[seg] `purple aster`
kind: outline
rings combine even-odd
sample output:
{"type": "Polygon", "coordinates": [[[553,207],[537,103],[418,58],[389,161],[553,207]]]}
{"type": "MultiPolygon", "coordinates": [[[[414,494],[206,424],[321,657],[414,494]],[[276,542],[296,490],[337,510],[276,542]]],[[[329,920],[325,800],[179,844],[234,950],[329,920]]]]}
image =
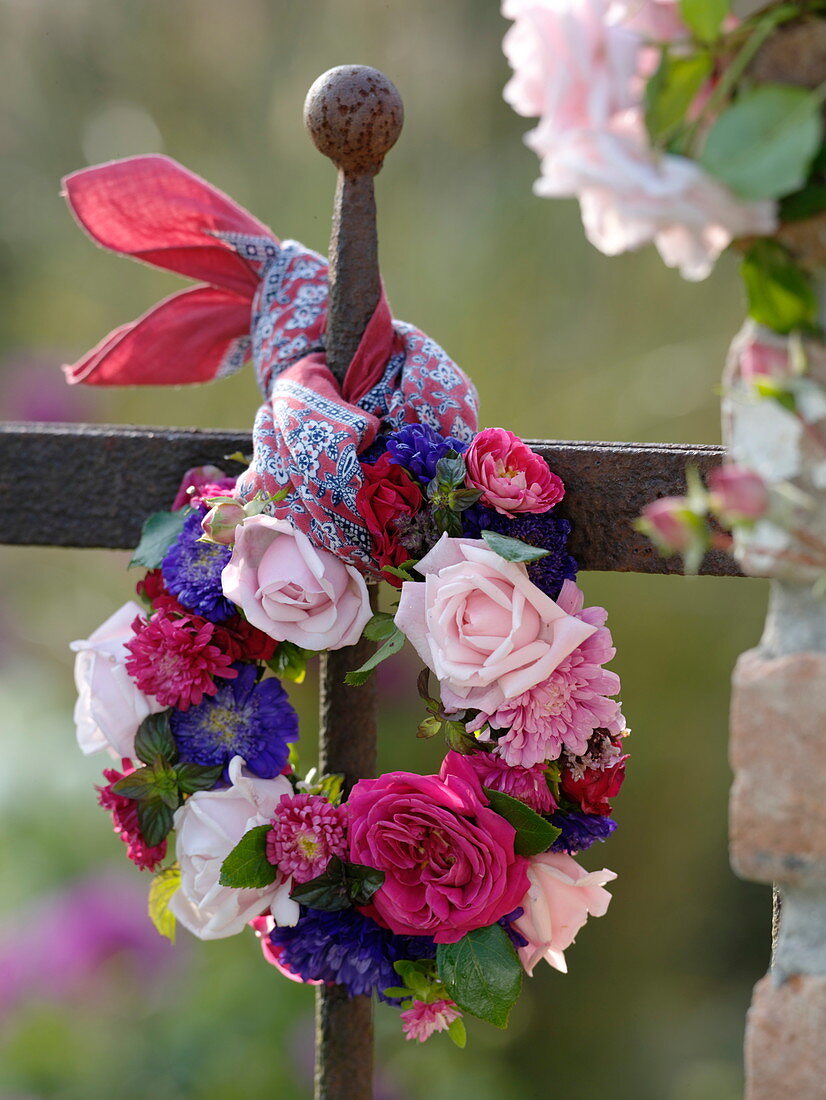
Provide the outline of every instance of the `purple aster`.
{"type": "Polygon", "coordinates": [[[374,465],[387,450],[387,435],[378,435],[371,444],[358,455],[359,462],[368,465],[374,465]]]}
{"type": "Polygon", "coordinates": [[[233,756],[241,755],[252,773],[263,778],[271,778],[281,773],[288,759],[289,743],[298,740],[298,718],[279,679],[269,677],[257,682],[257,666],[250,664],[236,664],[237,678],[221,685],[216,693],[184,712],[173,710],[170,716],[170,724],[182,759],[208,766],[223,765],[225,770],[233,756]]]}
{"type": "Polygon", "coordinates": [[[350,996],[376,994],[380,1000],[395,1004],[399,1003],[384,996],[383,989],[401,984],[393,966],[394,961],[435,957],[436,949],[432,939],[426,936],[399,936],[380,926],[354,908],[331,912],[302,907],[301,917],[295,927],[275,927],[269,936],[273,947],[282,948],[281,963],[305,981],[319,981],[344,985],[350,996]]]}
{"type": "Polygon", "coordinates": [[[231,555],[231,547],[199,541],[203,534],[201,523],[205,510],[195,510],[186,520],[179,536],[166,553],[161,568],[166,587],[184,607],[214,622],[222,621],[237,613],[237,606],[223,596],[221,574],[231,555]]]}
{"type": "Polygon", "coordinates": [[[542,515],[526,514],[510,518],[477,503],[462,514],[464,537],[480,538],[482,530],[489,529],[549,551],[545,557],[533,563],[529,563],[527,569],[530,580],[552,599],[557,599],[564,580],[576,580],[578,567],[577,562],[567,551],[567,543],[571,528],[569,520],[547,513],[542,515]]]}
{"type": "Polygon", "coordinates": [[[572,811],[555,813],[549,819],[552,824],[563,830],[551,847],[551,851],[574,854],[590,847],[597,841],[603,842],[617,829],[617,823],[610,817],[572,811]]]}
{"type": "Polygon", "coordinates": [[[453,437],[444,437],[434,429],[424,424],[417,423],[405,426],[387,438],[387,450],[390,454],[392,461],[400,465],[426,485],[436,476],[436,466],[439,460],[452,450],[460,454],[467,450],[468,444],[453,437]]]}
{"type": "Polygon", "coordinates": [[[528,945],[528,940],[523,936],[513,927],[512,922],[514,922],[524,915],[524,908],[521,905],[498,920],[498,924],[502,926],[517,951],[520,948],[528,945]]]}

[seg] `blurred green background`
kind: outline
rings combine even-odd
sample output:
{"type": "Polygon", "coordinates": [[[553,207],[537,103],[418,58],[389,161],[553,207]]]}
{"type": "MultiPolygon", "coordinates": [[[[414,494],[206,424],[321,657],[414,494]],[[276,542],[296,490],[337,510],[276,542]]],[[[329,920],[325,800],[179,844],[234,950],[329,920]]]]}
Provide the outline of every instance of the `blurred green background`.
{"type": "MultiPolygon", "coordinates": [[[[3,417],[246,428],[257,404],[252,371],[214,386],[163,392],[68,390],[57,368],[180,284],[172,278],[95,250],[74,225],[58,196],[60,175],[87,164],[138,152],[165,151],[227,191],[281,234],[325,250],[335,173],[302,132],[301,109],[307,87],[326,68],[349,61],[376,65],[395,80],[407,104],[405,130],[378,181],[382,269],[395,313],[428,330],[472,374],[481,392],[483,424],[504,424],[526,437],[714,442],[719,439],[716,386],[727,344],[743,313],[733,260],[725,259],[707,282],[692,286],[664,268],[652,250],[608,261],[586,244],[575,205],[534,198],[535,157],[520,142],[527,126],[500,99],[508,73],[499,45],[506,26],[493,3],[469,0],[376,3],[370,0],[0,0],[2,192],[0,196],[0,401],[3,417]]],[[[619,871],[611,912],[582,931],[566,977],[544,967],[527,986],[506,1034],[473,1022],[464,1054],[438,1036],[422,1049],[402,1040],[393,1011],[379,1011],[379,1095],[400,1100],[533,1100],[550,1095],[621,1100],[733,1100],[741,1094],[741,1027],[752,984],[768,966],[770,891],[736,881],[726,857],[728,676],[734,659],[759,636],[766,594],[761,582],[591,574],[581,577],[588,601],[609,607],[634,761],[617,808],[619,833],[582,862],[619,871]]],[[[138,1098],[310,1096],[312,995],[262,964],[252,935],[203,945],[182,936],[174,950],[156,942],[141,907],[149,878],[132,869],[94,799],[103,760],[82,758],[73,741],[70,639],[86,636],[132,593],[125,554],[1,547],[0,674],[0,1098],[138,1098]]],[[[438,748],[414,740],[413,663],[400,658],[383,672],[384,696],[394,701],[381,720],[381,766],[429,770],[438,748]]],[[[304,719],[306,761],[313,757],[315,685],[309,681],[294,693],[304,719]]],[[[19,495],[1,507],[49,508],[21,469],[19,495]]]]}

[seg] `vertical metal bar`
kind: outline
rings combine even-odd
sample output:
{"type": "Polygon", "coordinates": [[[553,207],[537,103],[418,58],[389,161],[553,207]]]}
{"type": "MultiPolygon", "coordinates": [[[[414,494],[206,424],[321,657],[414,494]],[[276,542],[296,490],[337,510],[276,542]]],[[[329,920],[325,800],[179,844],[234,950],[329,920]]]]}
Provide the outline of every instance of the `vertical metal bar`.
{"type": "MultiPolygon", "coordinates": [[[[390,81],[376,70],[361,66],[341,66],[322,75],[309,90],[304,111],[305,122],[316,145],[339,169],[330,246],[329,304],[326,335],[327,362],[336,379],[342,381],[380,296],[381,287],[378,263],[376,217],[373,178],[402,129],[403,111],[400,95],[390,81]]],[[[357,645],[322,657],[320,708],[320,767],[323,772],[344,772],[347,791],[360,776],[373,776],[376,764],[376,725],[373,683],[355,689],[344,684],[345,673],[363,663],[373,646],[364,640],[357,645]]],[[[349,998],[343,986],[319,987],[316,1002],[316,1049],[315,1100],[369,1100],[372,1095],[372,1005],[369,997],[349,998]]]]}

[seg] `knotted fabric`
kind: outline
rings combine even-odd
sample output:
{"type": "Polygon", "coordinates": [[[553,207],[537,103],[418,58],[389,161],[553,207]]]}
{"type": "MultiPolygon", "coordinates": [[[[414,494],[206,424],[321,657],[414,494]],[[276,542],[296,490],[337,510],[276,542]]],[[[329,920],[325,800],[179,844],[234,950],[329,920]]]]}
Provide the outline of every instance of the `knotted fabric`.
{"type": "Polygon", "coordinates": [[[64,180],[66,198],[77,220],[97,243],[114,251],[201,281],[201,285],[176,293],[133,322],[115,330],[78,362],[64,368],[69,382],[97,385],[157,385],[205,382],[234,373],[251,357],[265,399],[255,419],[252,464],[238,482],[242,498],[289,491],[284,499],[267,510],[290,520],[317,544],[365,570],[371,568],[371,538],[356,509],[356,494],[363,480],[357,457],[380,433],[418,422],[468,442],[477,428],[477,394],[471,382],[439,346],[414,326],[393,320],[383,292],[341,386],[326,366],[327,260],[294,241],[280,242],[269,229],[226,195],[169,158],[154,155],[130,158],[75,172],[64,180]]]}

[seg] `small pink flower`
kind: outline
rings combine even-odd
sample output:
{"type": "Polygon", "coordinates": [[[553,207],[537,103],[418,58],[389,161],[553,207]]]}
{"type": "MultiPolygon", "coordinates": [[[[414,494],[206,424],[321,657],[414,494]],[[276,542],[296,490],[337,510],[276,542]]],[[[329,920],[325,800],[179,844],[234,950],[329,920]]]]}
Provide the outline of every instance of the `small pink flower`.
{"type": "Polygon", "coordinates": [[[455,1020],[461,1018],[462,1014],[454,1002],[445,999],[430,1003],[414,1000],[411,1008],[400,1013],[406,1039],[424,1042],[436,1032],[446,1031],[455,1020]]]}
{"type": "Polygon", "coordinates": [[[711,506],[726,524],[730,524],[739,522],[756,520],[763,516],[768,508],[769,496],[767,488],[762,478],[756,472],[741,466],[731,464],[716,468],[710,473],[708,481],[711,492],[711,506]]]}
{"type": "Polygon", "coordinates": [[[297,883],[304,883],[323,873],[332,855],[345,859],[347,854],[346,828],[346,806],[333,806],[325,797],[307,794],[285,795],[281,797],[272,821],[272,830],[267,835],[267,857],[270,863],[277,865],[285,877],[293,876],[297,883]]]}
{"type": "Polygon", "coordinates": [[[559,607],[591,628],[592,633],[561,661],[548,677],[518,695],[504,701],[492,711],[482,710],[468,727],[471,731],[479,729],[487,722],[494,728],[508,731],[495,744],[494,751],[508,766],[530,768],[558,757],[564,746],[576,754],[585,752],[593,731],[598,728],[616,729],[620,720],[620,704],[610,698],[620,690],[619,676],[601,667],[616,655],[610,632],[604,625],[607,615],[605,609],[597,607],[583,609],[583,593],[573,582],[565,581],[557,602],[559,607]]]}
{"type": "Polygon", "coordinates": [[[564,485],[561,479],[550,470],[545,460],[513,433],[503,428],[489,428],[477,434],[466,454],[467,472],[467,484],[483,493],[481,501],[505,515],[517,513],[545,513],[564,497],[564,485]]]}
{"type": "Polygon", "coordinates": [[[212,465],[206,465],[188,469],[183,476],[179,489],[172,506],[173,512],[187,505],[196,505],[204,503],[207,498],[226,494],[234,488],[236,479],[227,477],[221,469],[212,465]]]}
{"type": "Polygon", "coordinates": [[[640,523],[645,532],[658,547],[668,552],[682,553],[692,546],[697,536],[697,518],[687,505],[686,498],[670,496],[661,498],[650,503],[643,508],[640,523]]]}
{"type": "Polygon", "coordinates": [[[544,853],[530,858],[528,872],[530,887],[520,904],[525,912],[513,922],[513,928],[529,942],[517,950],[526,972],[531,975],[535,966],[543,957],[551,966],[564,973],[568,970],[563,953],[573,942],[589,916],[603,916],[607,910],[612,896],[603,886],[616,878],[616,874],[608,869],[587,873],[570,855],[559,853],[544,853]]]}
{"type": "Polygon", "coordinates": [[[163,705],[184,710],[201,703],[205,695],[215,695],[218,689],[214,677],[235,678],[238,672],[231,667],[231,657],[220,650],[213,642],[215,625],[202,619],[197,623],[188,616],[179,616],[161,609],[148,620],[137,617],[132,625],[136,636],[125,645],[132,655],[126,662],[126,668],[141,690],[154,697],[163,705]]]}
{"type": "Polygon", "coordinates": [[[472,768],[483,787],[504,793],[523,802],[538,813],[551,813],[557,808],[557,804],[548,785],[543,765],[539,764],[532,767],[512,766],[492,752],[479,752],[463,755],[451,750],[447,755],[442,766],[442,774],[449,772],[453,774],[466,768],[472,768]]]}
{"type": "Polygon", "coordinates": [[[123,759],[122,764],[123,772],[112,769],[105,769],[103,774],[107,782],[107,786],[97,787],[99,805],[111,813],[115,832],[127,846],[127,857],[140,869],[154,871],[166,856],[167,844],[165,840],[158,846],[148,846],[141,833],[137,813],[138,803],[134,800],[113,792],[112,787],[118,781],[136,770],[129,759],[123,759]]]}

